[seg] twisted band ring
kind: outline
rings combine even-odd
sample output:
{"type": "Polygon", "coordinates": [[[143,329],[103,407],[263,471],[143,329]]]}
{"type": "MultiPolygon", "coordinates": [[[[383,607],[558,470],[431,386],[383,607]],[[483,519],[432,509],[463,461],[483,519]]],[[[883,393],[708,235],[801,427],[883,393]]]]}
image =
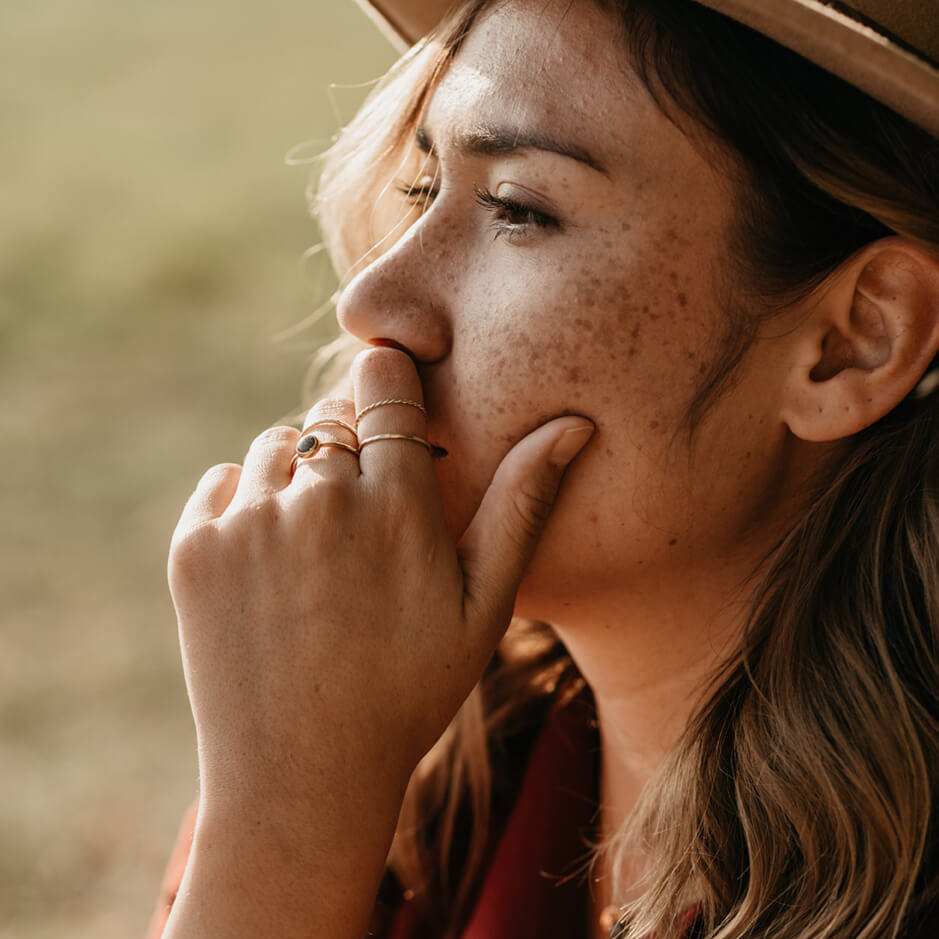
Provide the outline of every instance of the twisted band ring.
{"type": "Polygon", "coordinates": [[[411,407],[418,410],[426,417],[427,412],[424,406],[418,402],[410,399],[404,399],[392,398],[378,401],[368,405],[356,414],[356,427],[365,415],[377,409],[393,405],[401,405],[411,407]]]}

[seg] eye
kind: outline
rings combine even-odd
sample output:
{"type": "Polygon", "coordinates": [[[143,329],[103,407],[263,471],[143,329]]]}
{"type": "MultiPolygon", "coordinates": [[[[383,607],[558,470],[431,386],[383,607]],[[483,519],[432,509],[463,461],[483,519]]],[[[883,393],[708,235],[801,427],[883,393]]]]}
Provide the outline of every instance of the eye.
{"type": "Polygon", "coordinates": [[[485,189],[474,187],[475,201],[490,213],[491,226],[497,239],[501,235],[508,235],[513,242],[540,230],[560,229],[561,225],[558,219],[541,210],[514,199],[498,196],[485,189]]]}
{"type": "Polygon", "coordinates": [[[409,183],[399,179],[395,181],[395,187],[404,197],[406,202],[410,205],[418,207],[422,212],[426,210],[429,204],[438,194],[439,187],[435,178],[428,175],[419,178],[409,183]]]}

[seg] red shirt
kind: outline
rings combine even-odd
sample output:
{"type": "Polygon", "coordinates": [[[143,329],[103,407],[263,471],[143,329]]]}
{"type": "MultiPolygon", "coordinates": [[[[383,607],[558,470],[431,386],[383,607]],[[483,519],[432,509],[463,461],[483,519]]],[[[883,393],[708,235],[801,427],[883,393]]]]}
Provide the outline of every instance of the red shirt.
{"type": "MultiPolygon", "coordinates": [[[[548,939],[553,936],[569,939],[587,934],[589,906],[582,870],[590,854],[588,838],[593,832],[597,804],[599,743],[590,699],[582,695],[551,711],[533,746],[519,793],[500,839],[472,915],[461,939],[548,939]]],[[[163,880],[160,900],[149,927],[146,939],[160,939],[180,884],[192,843],[196,812],[193,805],[184,821],[163,880]]],[[[431,939],[413,904],[404,902],[394,918],[389,939],[431,939]]]]}

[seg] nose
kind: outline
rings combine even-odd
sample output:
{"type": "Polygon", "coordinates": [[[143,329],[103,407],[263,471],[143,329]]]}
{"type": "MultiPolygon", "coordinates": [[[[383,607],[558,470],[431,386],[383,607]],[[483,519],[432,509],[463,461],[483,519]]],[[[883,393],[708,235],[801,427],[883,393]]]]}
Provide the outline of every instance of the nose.
{"type": "Polygon", "coordinates": [[[403,349],[419,362],[429,364],[443,359],[449,352],[452,339],[451,322],[441,287],[447,274],[440,268],[447,251],[424,250],[431,236],[430,231],[420,232],[422,224],[419,220],[392,247],[359,273],[341,292],[337,306],[337,317],[342,328],[366,343],[374,345],[390,345],[403,349]]]}

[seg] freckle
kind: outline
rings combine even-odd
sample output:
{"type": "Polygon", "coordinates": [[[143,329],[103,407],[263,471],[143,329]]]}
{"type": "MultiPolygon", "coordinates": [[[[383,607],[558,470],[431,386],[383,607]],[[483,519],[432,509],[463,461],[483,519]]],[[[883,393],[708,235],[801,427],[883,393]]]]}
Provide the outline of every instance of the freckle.
{"type": "Polygon", "coordinates": [[[496,405],[496,410],[498,414],[504,414],[505,410],[504,406],[500,405],[496,405]]]}
{"type": "Polygon", "coordinates": [[[706,371],[707,370],[706,365],[703,361],[699,366],[698,369],[698,373],[699,375],[703,375],[706,371]]]}
{"type": "Polygon", "coordinates": [[[694,360],[696,357],[696,352],[692,350],[688,351],[687,356],[689,360],[694,360]]]}
{"type": "Polygon", "coordinates": [[[674,271],[669,271],[669,280],[675,285],[678,281],[678,274],[674,271]]]}
{"type": "Polygon", "coordinates": [[[611,458],[614,456],[613,450],[611,448],[607,447],[605,450],[607,456],[611,458]]]}
{"type": "Polygon", "coordinates": [[[660,421],[654,420],[649,423],[649,429],[653,430],[657,429],[660,425],[660,421]]]}
{"type": "Polygon", "coordinates": [[[588,516],[588,520],[592,523],[597,523],[599,519],[598,520],[598,516],[596,513],[592,513],[588,516]]]}
{"type": "Polygon", "coordinates": [[[638,338],[640,331],[640,324],[636,323],[631,331],[631,337],[634,339],[638,338]]]}
{"type": "Polygon", "coordinates": [[[642,308],[642,313],[647,315],[650,311],[650,309],[648,305],[644,305],[642,308]]]}
{"type": "Polygon", "coordinates": [[[627,352],[627,358],[633,358],[637,354],[637,350],[634,346],[630,346],[627,352]]]}
{"type": "Polygon", "coordinates": [[[751,456],[751,451],[747,451],[745,455],[745,458],[749,459],[751,456]]]}
{"type": "Polygon", "coordinates": [[[677,538],[672,538],[668,541],[669,546],[673,546],[677,544],[677,538]]]}
{"type": "Polygon", "coordinates": [[[628,221],[623,221],[621,224],[621,231],[626,232],[630,231],[632,226],[628,221]]]}
{"type": "Polygon", "coordinates": [[[687,307],[687,295],[683,292],[679,292],[677,296],[680,307],[687,307]]]}
{"type": "Polygon", "coordinates": [[[604,405],[608,405],[611,403],[612,399],[611,397],[607,395],[602,397],[601,402],[604,405]]]}
{"type": "Polygon", "coordinates": [[[567,375],[568,381],[574,383],[578,383],[582,380],[581,375],[580,369],[576,367],[572,367],[567,370],[567,375]]]}

